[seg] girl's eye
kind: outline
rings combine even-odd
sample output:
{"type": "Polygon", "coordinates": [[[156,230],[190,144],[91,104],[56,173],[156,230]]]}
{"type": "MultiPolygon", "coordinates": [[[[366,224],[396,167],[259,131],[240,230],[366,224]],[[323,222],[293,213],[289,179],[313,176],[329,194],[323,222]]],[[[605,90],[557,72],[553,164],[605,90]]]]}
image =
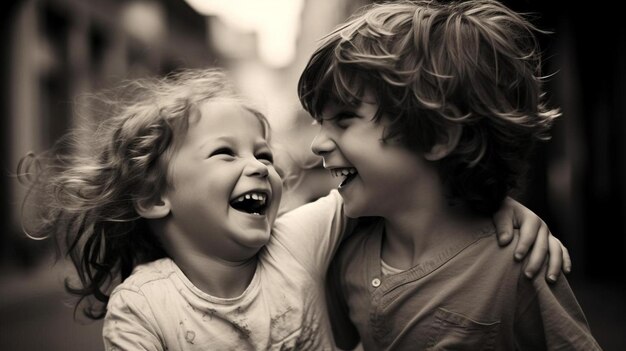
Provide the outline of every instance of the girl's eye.
{"type": "Polygon", "coordinates": [[[256,156],[257,159],[262,160],[268,161],[269,163],[273,163],[274,161],[273,155],[271,153],[267,152],[268,153],[261,153],[257,155],[256,156]]]}
{"type": "Polygon", "coordinates": [[[222,148],[217,149],[210,154],[209,157],[218,156],[216,155],[221,155],[234,156],[234,153],[232,149],[226,147],[222,147],[222,148]]]}

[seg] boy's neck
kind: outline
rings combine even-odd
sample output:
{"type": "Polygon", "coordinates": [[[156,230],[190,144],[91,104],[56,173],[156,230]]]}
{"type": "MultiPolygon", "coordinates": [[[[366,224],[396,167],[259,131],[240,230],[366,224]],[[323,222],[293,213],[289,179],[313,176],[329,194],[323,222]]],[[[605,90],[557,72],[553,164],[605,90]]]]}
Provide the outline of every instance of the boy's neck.
{"type": "Polygon", "coordinates": [[[490,218],[477,215],[461,204],[452,205],[445,201],[431,201],[430,206],[426,206],[413,211],[409,211],[390,218],[385,218],[385,233],[381,255],[383,260],[393,267],[401,269],[408,269],[435,256],[442,251],[457,244],[475,231],[480,230],[491,224],[490,218]]]}

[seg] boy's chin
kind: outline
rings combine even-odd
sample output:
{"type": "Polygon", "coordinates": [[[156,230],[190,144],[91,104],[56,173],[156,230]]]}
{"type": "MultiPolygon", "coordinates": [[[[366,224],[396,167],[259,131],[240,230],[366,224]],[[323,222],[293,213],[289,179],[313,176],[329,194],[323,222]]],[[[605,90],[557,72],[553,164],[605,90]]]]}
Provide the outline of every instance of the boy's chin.
{"type": "Polygon", "coordinates": [[[362,217],[356,211],[352,210],[351,210],[344,205],[344,214],[349,218],[355,219],[359,217],[362,217]]]}
{"type": "Polygon", "coordinates": [[[352,218],[356,218],[363,217],[367,216],[367,215],[363,213],[362,209],[359,208],[355,206],[350,206],[350,204],[344,203],[344,213],[347,217],[352,218]]]}

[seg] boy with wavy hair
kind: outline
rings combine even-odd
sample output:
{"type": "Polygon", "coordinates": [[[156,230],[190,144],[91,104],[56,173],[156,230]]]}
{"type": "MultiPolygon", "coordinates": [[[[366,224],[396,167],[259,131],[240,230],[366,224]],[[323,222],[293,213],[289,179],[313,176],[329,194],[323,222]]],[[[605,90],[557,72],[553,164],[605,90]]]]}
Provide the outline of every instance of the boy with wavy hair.
{"type": "Polygon", "coordinates": [[[311,148],[324,159],[324,167],[345,180],[338,186],[347,216],[362,218],[352,236],[343,243],[330,270],[331,309],[338,346],[351,349],[360,339],[365,350],[400,349],[552,349],[562,347],[584,350],[600,349],[565,278],[550,285],[540,276],[528,279],[525,263],[511,260],[513,246],[498,248],[491,216],[521,183],[534,144],[549,138],[548,131],[560,110],[548,107],[543,98],[540,55],[534,32],[538,30],[524,18],[496,1],[484,0],[443,4],[436,1],[396,2],[370,5],[327,36],[312,57],[300,78],[298,90],[303,106],[321,126],[311,148]]]}

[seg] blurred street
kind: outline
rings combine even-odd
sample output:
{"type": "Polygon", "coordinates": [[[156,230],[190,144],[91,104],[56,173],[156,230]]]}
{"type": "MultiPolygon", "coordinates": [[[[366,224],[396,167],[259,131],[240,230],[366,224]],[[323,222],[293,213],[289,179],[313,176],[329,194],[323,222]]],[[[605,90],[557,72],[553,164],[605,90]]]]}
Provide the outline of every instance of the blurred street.
{"type": "Polygon", "coordinates": [[[66,351],[91,350],[95,351],[104,350],[101,339],[102,321],[79,324],[73,320],[73,309],[69,295],[63,289],[63,268],[60,264],[53,267],[48,261],[35,270],[25,273],[14,272],[0,276],[0,350],[28,351],[33,350],[66,351]]]}

